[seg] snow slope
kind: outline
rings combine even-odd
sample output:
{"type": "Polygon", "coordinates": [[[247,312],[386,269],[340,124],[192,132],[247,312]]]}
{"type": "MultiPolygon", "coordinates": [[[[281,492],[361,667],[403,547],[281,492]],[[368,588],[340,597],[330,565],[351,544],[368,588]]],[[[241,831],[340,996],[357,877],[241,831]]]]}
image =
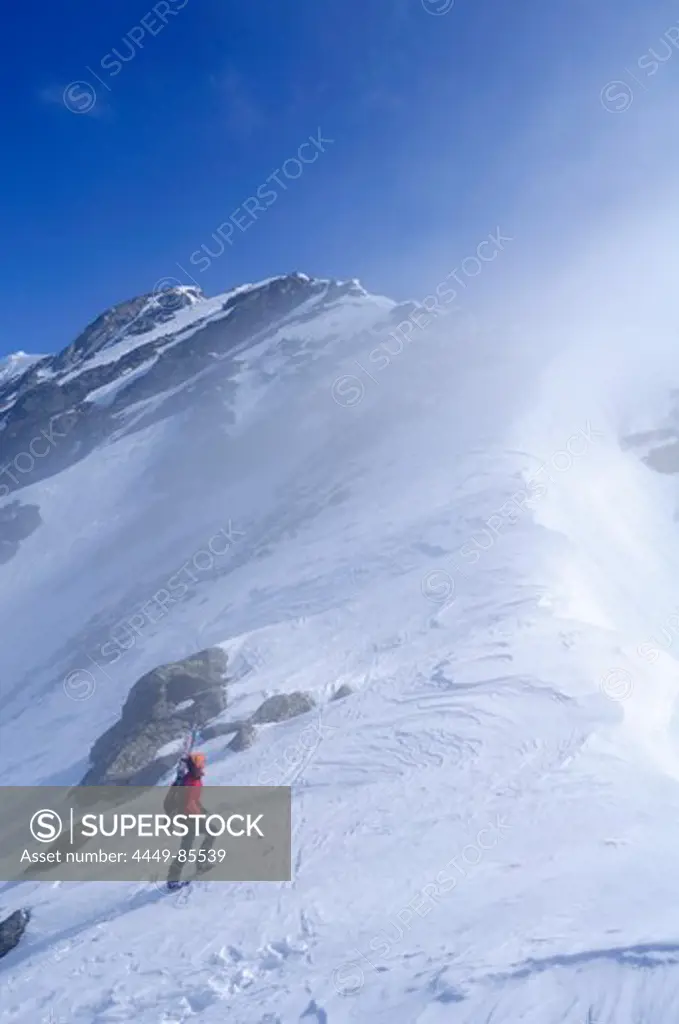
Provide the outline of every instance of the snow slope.
{"type": "Polygon", "coordinates": [[[376,370],[355,321],[366,316],[349,300],[306,325],[314,359],[287,360],[283,337],[243,352],[238,409],[226,449],[216,446],[217,421],[201,433],[182,414],[112,441],[50,479],[23,488],[22,500],[39,504],[43,523],[2,571],[0,614],[8,639],[0,653],[4,701],[0,739],[6,763],[21,763],[23,783],[73,783],[82,776],[92,740],[115,720],[129,688],[145,670],[213,643],[224,644],[232,664],[231,705],[238,715],[271,693],[301,689],[315,693],[319,711],[267,729],[254,747],[236,756],[218,739],[206,744],[212,783],[247,784],[274,780],[293,786],[293,881],[282,884],[199,883],[174,897],[151,885],[10,885],[0,889],[2,912],[30,903],[35,913],[26,938],[2,963],[1,1024],[137,1022],[141,1024],[294,1024],[445,1024],[674,1023],[679,992],[676,849],[679,813],[676,711],[679,694],[672,643],[654,659],[639,653],[677,605],[676,480],[654,471],[621,442],[633,430],[655,430],[679,373],[671,337],[658,330],[651,352],[620,332],[624,309],[595,324],[601,359],[593,360],[585,314],[536,345],[528,330],[503,346],[482,320],[473,339],[452,312],[376,370]],[[103,626],[127,615],[222,528],[233,538],[228,553],[114,667],[96,663],[103,626]],[[174,465],[176,504],[155,501],[154,480],[174,465]],[[200,487],[183,476],[189,462],[198,466],[200,487]],[[329,699],[341,683],[354,690],[344,701],[329,699]],[[612,376],[607,360],[614,345],[620,372],[612,376]]]}

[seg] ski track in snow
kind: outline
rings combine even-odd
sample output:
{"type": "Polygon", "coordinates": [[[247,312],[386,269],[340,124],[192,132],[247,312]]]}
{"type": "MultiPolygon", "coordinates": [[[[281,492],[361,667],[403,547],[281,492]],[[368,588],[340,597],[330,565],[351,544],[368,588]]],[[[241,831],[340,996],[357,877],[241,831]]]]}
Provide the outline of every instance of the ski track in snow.
{"type": "Polygon", "coordinates": [[[433,342],[417,359],[404,352],[355,411],[333,403],[324,370],[312,365],[280,385],[271,423],[264,403],[248,399],[233,442],[264,461],[261,473],[223,481],[215,468],[213,492],[192,496],[172,535],[136,537],[132,500],[155,460],[172,453],[183,425],[167,423],[114,443],[24,494],[39,503],[44,524],[4,569],[0,614],[14,640],[0,656],[8,685],[2,735],[4,756],[27,765],[26,782],[76,781],[92,740],[115,719],[129,687],[145,670],[210,643],[223,642],[231,661],[230,712],[245,713],[270,693],[303,689],[316,695],[319,712],[263,729],[253,748],[234,756],[221,737],[206,744],[212,783],[247,785],[273,770],[293,789],[293,881],[273,884],[197,882],[173,895],[152,884],[8,885],[0,890],[2,912],[27,903],[35,912],[24,941],[0,963],[3,997],[0,1024],[135,1022],[139,1024],[298,1024],[675,1024],[679,993],[679,931],[675,911],[679,765],[673,746],[679,689],[671,653],[651,665],[634,652],[672,606],[679,544],[648,570],[633,551],[644,522],[670,543],[674,506],[667,484],[622,449],[591,392],[570,388],[571,405],[554,401],[568,364],[540,382],[513,392],[498,365],[460,381],[459,355],[433,342]],[[140,584],[148,594],[232,515],[243,535],[226,560],[108,673],[99,673],[88,701],[70,701],[61,683],[73,666],[87,665],[89,615],[124,603],[140,584]],[[484,535],[484,525],[535,470],[535,459],[549,459],[590,417],[599,434],[538,500],[499,535],[484,535]],[[602,690],[601,681],[617,665],[634,676],[635,690],[623,700],[602,690]],[[426,580],[436,570],[446,586],[428,594],[426,580]],[[354,691],[341,702],[329,698],[340,682],[354,691]],[[268,457],[254,445],[272,426],[268,457]],[[315,430],[294,425],[302,407],[315,430]],[[313,745],[304,738],[311,721],[318,722],[313,745]]]}

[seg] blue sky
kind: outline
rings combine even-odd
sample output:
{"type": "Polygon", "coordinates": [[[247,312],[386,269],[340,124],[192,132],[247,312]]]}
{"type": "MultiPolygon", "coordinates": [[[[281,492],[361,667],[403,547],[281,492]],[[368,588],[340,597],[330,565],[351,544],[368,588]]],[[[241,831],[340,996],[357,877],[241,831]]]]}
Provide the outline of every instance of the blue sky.
{"type": "MultiPolygon", "coordinates": [[[[234,0],[119,0],[113,5],[38,3],[8,6],[3,25],[5,55],[0,67],[4,92],[2,186],[4,268],[0,280],[0,352],[59,350],[104,308],[174,277],[191,284],[178,263],[211,295],[236,284],[296,269],[323,276],[359,277],[370,290],[400,298],[422,295],[495,227],[522,232],[524,252],[539,242],[539,211],[570,206],[583,217],[586,204],[606,198],[583,183],[581,193],[560,198],[550,185],[562,164],[609,132],[633,138],[644,96],[621,118],[602,109],[599,94],[679,19],[670,3],[593,0],[454,0],[406,0],[318,0],[238,2],[234,0]],[[276,200],[232,236],[233,243],[203,271],[189,259],[240,206],[277,171],[287,188],[274,185],[276,200]],[[318,129],[329,142],[295,181],[281,175],[280,169],[318,129]]],[[[663,74],[679,74],[679,56],[663,74]]]]}

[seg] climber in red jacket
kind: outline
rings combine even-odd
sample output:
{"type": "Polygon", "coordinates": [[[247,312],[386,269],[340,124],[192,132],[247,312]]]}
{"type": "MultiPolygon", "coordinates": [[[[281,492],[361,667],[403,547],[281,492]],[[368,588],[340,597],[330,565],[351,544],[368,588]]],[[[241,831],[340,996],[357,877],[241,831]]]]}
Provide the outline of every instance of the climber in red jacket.
{"type": "Polygon", "coordinates": [[[203,779],[205,772],[205,755],[198,753],[187,755],[187,770],[182,782],[182,786],[187,787],[186,797],[184,803],[184,813],[188,815],[200,815],[205,813],[202,808],[200,791],[203,785],[203,779]]]}
{"type": "MultiPolygon", "coordinates": [[[[186,756],[186,773],[178,784],[186,789],[183,811],[184,815],[207,815],[201,801],[201,792],[205,770],[205,755],[198,753],[192,753],[186,756]]],[[[194,828],[190,828],[188,833],[183,837],[180,845],[181,859],[173,860],[168,876],[167,884],[170,889],[189,883],[179,881],[183,866],[188,860],[188,854],[196,837],[194,828]]],[[[196,862],[196,874],[200,875],[211,868],[208,856],[216,837],[207,833],[202,821],[201,833],[204,837],[199,854],[203,852],[206,856],[196,862]]]]}

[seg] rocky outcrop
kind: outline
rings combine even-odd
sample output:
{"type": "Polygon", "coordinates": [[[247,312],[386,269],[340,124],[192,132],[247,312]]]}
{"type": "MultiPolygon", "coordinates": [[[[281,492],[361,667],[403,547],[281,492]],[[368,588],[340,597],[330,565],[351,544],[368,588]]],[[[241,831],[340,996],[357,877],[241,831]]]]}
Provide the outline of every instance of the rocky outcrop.
{"type": "Polygon", "coordinates": [[[42,523],[38,505],[21,504],[17,499],[0,508],[0,564],[8,562],[18,551],[21,542],[32,534],[42,523]]]}
{"type": "Polygon", "coordinates": [[[675,391],[672,396],[675,403],[672,418],[674,422],[673,426],[660,428],[631,434],[621,438],[620,445],[623,450],[633,452],[650,468],[658,473],[671,475],[679,473],[679,397],[675,391]]]}
{"type": "Polygon", "coordinates": [[[254,725],[250,722],[246,722],[239,727],[230,743],[228,744],[228,748],[235,752],[241,752],[249,748],[255,743],[257,735],[257,731],[254,725]]]}
{"type": "Polygon", "coordinates": [[[679,443],[676,442],[651,450],[642,460],[652,469],[661,474],[666,474],[671,475],[679,473],[679,443]]]}
{"type": "Polygon", "coordinates": [[[218,723],[201,730],[202,739],[206,741],[225,735],[233,735],[231,740],[226,747],[235,752],[242,752],[253,745],[257,738],[257,725],[281,722],[306,713],[316,707],[316,702],[309,694],[299,691],[288,694],[280,694],[267,698],[250,717],[244,720],[227,723],[218,723]]]}
{"type": "Polygon", "coordinates": [[[157,756],[158,750],[172,742],[182,739],[191,728],[200,728],[226,709],[226,679],[227,657],[221,648],[210,648],[186,659],[159,667],[144,676],[133,686],[123,707],[120,719],[95,742],[90,753],[91,768],[82,780],[82,785],[128,784],[137,785],[153,785],[175,764],[177,755],[157,756]]]}
{"type": "Polygon", "coordinates": [[[17,946],[22,937],[31,918],[31,912],[27,909],[21,909],[14,912],[0,923],[0,959],[17,946]]]}
{"type": "Polygon", "coordinates": [[[288,694],[279,694],[266,699],[254,713],[251,717],[250,722],[256,724],[263,724],[279,722],[304,714],[316,706],[315,700],[307,693],[300,691],[295,691],[288,694]]]}
{"type": "Polygon", "coordinates": [[[332,695],[331,700],[334,701],[344,699],[350,695],[354,692],[351,687],[347,684],[342,684],[332,695]]]}
{"type": "Polygon", "coordinates": [[[147,293],[117,304],[95,319],[58,358],[57,367],[67,366],[74,358],[90,356],[101,349],[118,341],[125,335],[142,335],[172,319],[176,312],[186,306],[194,304],[204,298],[201,288],[189,286],[162,288],[153,293],[147,293]]]}

